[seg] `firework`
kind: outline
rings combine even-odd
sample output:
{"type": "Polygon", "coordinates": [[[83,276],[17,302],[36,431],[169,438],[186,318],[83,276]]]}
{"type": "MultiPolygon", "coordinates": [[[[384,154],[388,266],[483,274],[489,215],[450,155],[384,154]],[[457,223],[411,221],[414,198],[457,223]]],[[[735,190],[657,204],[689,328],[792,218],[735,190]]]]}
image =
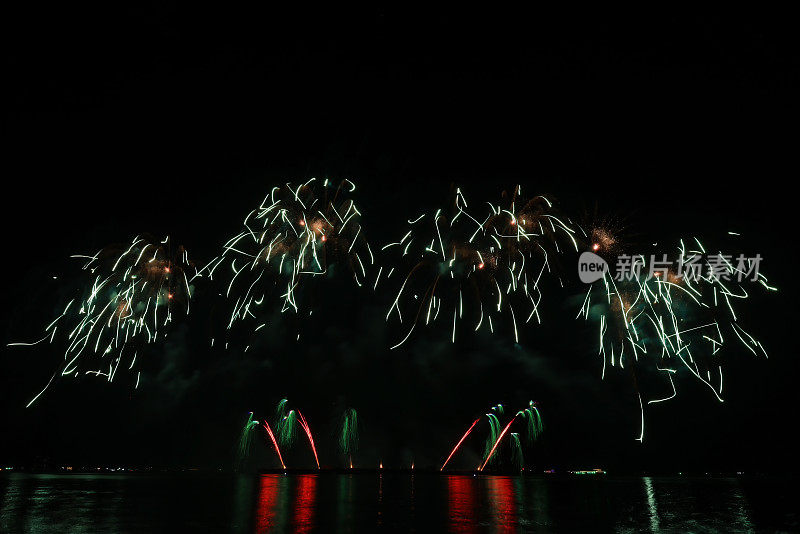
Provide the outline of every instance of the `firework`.
{"type": "Polygon", "coordinates": [[[273,445],[278,457],[282,467],[285,469],[286,467],[283,461],[281,453],[279,448],[278,443],[272,430],[266,421],[263,422],[263,427],[271,441],[273,445]]]}
{"type": "Polygon", "coordinates": [[[300,426],[308,439],[310,447],[315,459],[318,469],[320,468],[317,452],[310,428],[306,420],[300,411],[292,409],[287,411],[288,403],[288,399],[282,399],[279,403],[276,410],[276,427],[278,434],[278,441],[285,447],[291,447],[294,442],[296,431],[296,424],[300,426]]]}
{"type": "Polygon", "coordinates": [[[200,276],[223,279],[225,297],[232,305],[227,322],[227,330],[242,321],[252,322],[253,333],[264,327],[270,302],[277,301],[281,313],[309,316],[312,309],[302,309],[303,293],[312,281],[330,278],[340,266],[348,269],[357,285],[363,285],[374,259],[361,224],[361,213],[350,196],[356,186],[347,179],[335,188],[328,180],[320,181],[313,178],[302,184],[274,187],[258,208],[254,209],[245,217],[239,232],[225,243],[222,253],[201,270],[200,276]]]}
{"type": "Polygon", "coordinates": [[[260,424],[269,437],[280,462],[282,467],[285,469],[285,465],[276,439],[269,424],[265,421],[260,422],[254,419],[254,412],[249,412],[247,421],[241,431],[237,449],[237,453],[236,464],[237,468],[241,468],[249,457],[252,445],[252,439],[255,430],[260,424]]]}
{"type": "MultiPolygon", "coordinates": [[[[498,446],[515,421],[520,418],[526,421],[526,430],[527,440],[529,444],[536,440],[543,430],[542,420],[538,409],[533,401],[530,401],[528,408],[518,411],[501,432],[497,433],[499,426],[499,420],[495,417],[490,417],[492,431],[487,441],[494,439],[485,455],[483,464],[479,467],[479,471],[483,471],[488,464],[492,461],[495,452],[498,446]]],[[[522,446],[518,433],[512,433],[511,445],[512,447],[512,461],[521,471],[524,465],[524,460],[522,446]]]]}
{"type": "Polygon", "coordinates": [[[494,454],[494,453],[501,441],[517,418],[516,414],[508,423],[498,437],[491,448],[483,463],[478,470],[483,472],[483,470],[489,462],[494,454]]]}
{"type": "Polygon", "coordinates": [[[311,431],[309,426],[307,422],[300,411],[297,411],[298,415],[300,424],[306,434],[317,465],[318,469],[320,469],[319,461],[315,445],[311,431]]]}
{"type": "Polygon", "coordinates": [[[288,399],[284,398],[277,403],[276,407],[275,414],[276,426],[280,420],[286,415],[287,411],[288,399]]]}
{"type": "Polygon", "coordinates": [[[735,264],[732,256],[721,252],[709,254],[699,240],[694,239],[688,244],[681,240],[677,249],[681,273],[676,270],[666,254],[661,255],[661,260],[650,264],[643,254],[624,258],[631,275],[618,280],[608,273],[588,288],[578,316],[598,322],[598,354],[602,360],[601,378],[605,377],[607,366],[631,369],[631,373],[648,362],[668,382],[670,393],[644,402],[636,386],[643,415],[639,442],[644,438],[644,406],[672,399],[677,395],[674,377],[680,369],[686,370],[710,389],[717,400],[723,402],[723,369],[722,348],[731,340],[742,345],[755,356],[768,357],[764,347],[739,324],[734,304],[750,297],[744,282],[730,282],[731,278],[751,277],[750,282],[774,291],[762,274],[753,274],[752,260],[742,258],[735,264]]]}
{"type": "Polygon", "coordinates": [[[487,435],[484,445],[484,450],[483,457],[487,459],[491,459],[491,452],[499,436],[501,425],[498,416],[493,412],[496,411],[496,407],[493,407],[491,412],[486,414],[487,419],[489,426],[489,432],[487,435]]]}
{"type": "Polygon", "coordinates": [[[287,410],[288,399],[282,399],[279,403],[276,412],[276,417],[275,426],[277,430],[280,444],[286,447],[292,447],[295,437],[295,426],[297,418],[295,410],[287,410]]]}
{"type": "Polygon", "coordinates": [[[529,407],[522,410],[518,413],[527,422],[526,433],[527,442],[530,444],[537,439],[543,430],[543,423],[538,409],[536,405],[533,401],[529,401],[529,407]]]}
{"type": "Polygon", "coordinates": [[[469,434],[471,433],[473,429],[480,420],[480,418],[475,420],[455,446],[450,453],[440,469],[440,471],[443,471],[447,464],[455,453],[460,447],[469,434]]]}
{"type": "Polygon", "coordinates": [[[251,448],[253,431],[259,423],[253,419],[254,415],[253,412],[249,412],[247,421],[242,429],[238,443],[236,463],[237,468],[241,468],[249,456],[251,448]]]}
{"type": "Polygon", "coordinates": [[[350,459],[350,464],[352,468],[352,455],[358,447],[358,422],[356,409],[347,408],[342,417],[341,430],[339,434],[339,447],[343,454],[350,459]]]}
{"type": "Polygon", "coordinates": [[[540,320],[539,307],[542,296],[540,285],[543,275],[552,273],[558,256],[568,247],[578,251],[573,228],[556,214],[551,201],[541,195],[527,201],[521,200],[519,186],[503,206],[491,204],[480,214],[470,209],[461,191],[456,189],[454,201],[449,209],[421,215],[408,221],[409,229],[401,239],[383,246],[381,250],[385,265],[381,265],[373,285],[376,290],[382,281],[400,286],[386,316],[387,321],[396,318],[405,332],[392,349],[402,345],[411,335],[417,326],[446,322],[451,333],[451,341],[455,342],[459,321],[466,322],[474,332],[486,327],[492,333],[503,325],[513,333],[515,343],[519,340],[519,325],[540,320]]]}
{"type": "MultiPolygon", "coordinates": [[[[142,351],[144,346],[164,339],[169,331],[169,326],[178,318],[188,314],[193,291],[188,272],[193,266],[186,251],[180,246],[173,252],[168,238],[159,242],[143,237],[135,237],[126,247],[106,247],[93,255],[76,255],[72,257],[83,261],[81,273],[86,282],[79,294],[69,301],[62,313],[45,328],[46,336],[34,343],[13,343],[9,345],[34,345],[45,342],[64,346],[64,365],[58,369],[43,390],[30,401],[28,407],[35,402],[57,376],[75,376],[88,375],[101,376],[110,382],[114,380],[120,368],[130,371],[135,370],[137,357],[142,351]]],[[[136,388],[141,374],[136,370],[136,388]]]]}
{"type": "MultiPolygon", "coordinates": [[[[120,369],[134,371],[137,388],[141,374],[136,365],[144,349],[165,339],[172,324],[188,315],[196,278],[220,282],[226,310],[225,333],[239,323],[250,325],[252,334],[267,326],[267,315],[275,311],[305,322],[312,312],[317,283],[345,271],[359,287],[366,283],[376,291],[386,288],[391,302],[385,319],[396,332],[392,350],[408,341],[416,329],[429,325],[449,332],[452,343],[465,331],[511,332],[516,343],[525,324],[541,322],[540,305],[547,286],[566,286],[563,266],[583,250],[620,263],[627,247],[619,223],[597,216],[587,230],[560,213],[545,195],[524,199],[519,186],[497,204],[489,202],[470,207],[459,188],[446,208],[412,218],[403,237],[382,247],[376,273],[370,268],[375,262],[353,195],[356,186],[347,179],[336,186],[313,178],[297,186],[274,187],[261,204],[245,217],[240,229],[207,266],[197,271],[182,246],[173,250],[169,241],[137,237],[124,247],[108,247],[92,255],[74,257],[83,260],[81,288],[36,342],[10,345],[52,344],[63,347],[64,362],[27,406],[33,404],[58,376],[101,376],[112,382],[120,369]]],[[[618,279],[607,273],[587,288],[577,317],[596,322],[600,375],[604,379],[608,366],[630,371],[641,410],[640,442],[644,437],[644,407],[675,398],[677,373],[689,373],[708,387],[719,401],[723,401],[723,347],[737,343],[756,356],[767,358],[765,347],[740,324],[736,306],[750,298],[749,285],[775,292],[752,260],[716,252],[710,254],[697,238],[681,242],[670,252],[681,259],[680,270],[661,253],[663,268],[650,265],[644,255],[627,255],[633,276],[618,279]],[[642,369],[653,370],[664,379],[665,391],[654,398],[642,394],[637,374],[642,369]]],[[[280,459],[278,446],[291,447],[299,423],[320,466],[310,428],[298,410],[288,410],[286,398],[279,403],[273,427],[263,423],[280,459]]],[[[486,414],[488,427],[481,470],[491,463],[505,434],[503,405],[497,405],[486,414]]],[[[338,444],[350,461],[359,441],[356,411],[346,411],[338,444]]],[[[524,419],[528,444],[543,431],[539,410],[532,404],[510,420],[524,419]]],[[[442,465],[442,470],[475,426],[474,422],[442,465]]]]}
{"type": "Polygon", "coordinates": [[[524,458],[522,444],[518,433],[511,433],[509,442],[510,442],[512,452],[511,459],[517,470],[522,471],[524,468],[524,458]]]}
{"type": "MultiPolygon", "coordinates": [[[[482,464],[478,468],[481,472],[495,457],[494,452],[507,431],[516,420],[521,417],[527,421],[526,428],[527,440],[530,444],[539,436],[542,430],[542,424],[539,412],[534,402],[530,401],[528,407],[516,413],[501,432],[499,416],[503,416],[504,408],[502,404],[494,405],[486,416],[489,430],[485,444],[482,464]]],[[[440,469],[442,472],[456,452],[460,449],[463,443],[482,418],[477,418],[471,425],[452,450],[440,469]]],[[[519,440],[519,434],[514,433],[514,442],[512,446],[512,461],[521,468],[523,464],[522,444],[519,440]]]]}

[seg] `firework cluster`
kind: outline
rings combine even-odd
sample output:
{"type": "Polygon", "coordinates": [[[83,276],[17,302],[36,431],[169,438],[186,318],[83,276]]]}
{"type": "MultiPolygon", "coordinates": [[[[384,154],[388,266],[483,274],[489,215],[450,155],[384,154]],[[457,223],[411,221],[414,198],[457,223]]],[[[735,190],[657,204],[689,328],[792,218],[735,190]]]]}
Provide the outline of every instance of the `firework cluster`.
{"type": "MultiPolygon", "coordinates": [[[[284,398],[280,400],[276,408],[272,426],[267,420],[257,421],[253,420],[253,412],[250,412],[241,433],[237,450],[236,468],[241,468],[251,453],[253,439],[261,429],[266,441],[275,452],[282,468],[286,468],[281,450],[286,451],[294,446],[298,427],[303,431],[318,470],[321,466],[312,432],[308,422],[299,409],[289,409],[289,400],[284,398]]],[[[357,443],[356,411],[349,408],[343,415],[341,446],[344,454],[352,454],[355,450],[353,442],[357,443]]],[[[352,468],[352,456],[349,462],[352,468]]]]}
{"type": "MultiPolygon", "coordinates": [[[[476,419],[457,443],[439,470],[443,472],[454,456],[477,427],[482,429],[481,421],[485,419],[487,432],[485,444],[480,463],[474,469],[480,473],[490,466],[497,463],[503,443],[508,443],[509,454],[511,463],[517,471],[524,471],[524,448],[533,444],[543,432],[543,425],[539,409],[536,403],[530,401],[527,407],[518,411],[511,417],[507,419],[503,404],[495,405],[482,417],[476,419]]],[[[259,434],[263,434],[264,442],[273,450],[282,468],[286,469],[282,452],[295,446],[297,429],[301,429],[306,438],[317,468],[321,469],[317,450],[309,424],[300,411],[296,409],[290,409],[288,399],[282,399],[277,406],[272,426],[265,420],[254,420],[254,413],[250,411],[240,434],[237,450],[235,468],[243,469],[252,451],[253,444],[259,434]]],[[[340,452],[345,456],[345,466],[354,469],[353,456],[357,449],[358,439],[358,425],[357,412],[349,407],[341,414],[338,444],[340,452]]],[[[379,462],[379,468],[383,469],[383,463],[379,462]]],[[[412,461],[411,469],[415,469],[412,461]]]]}
{"type": "MultiPolygon", "coordinates": [[[[523,442],[519,432],[508,432],[516,424],[523,424],[522,429],[525,441],[530,445],[539,437],[543,430],[543,424],[537,404],[530,400],[528,407],[520,410],[504,425],[500,422],[506,411],[502,404],[495,405],[485,414],[488,430],[481,462],[477,467],[477,471],[482,471],[489,465],[496,460],[498,447],[508,434],[511,451],[511,459],[517,470],[522,471],[524,467],[523,442]]],[[[471,425],[452,450],[439,471],[444,471],[450,461],[474,430],[484,418],[479,416],[471,425]]]]}
{"type": "MultiPolygon", "coordinates": [[[[353,182],[312,179],[300,184],[273,187],[258,207],[248,213],[214,259],[196,269],[183,248],[170,246],[170,241],[136,237],[128,245],[109,247],[81,259],[81,289],[45,330],[45,337],[27,346],[45,342],[62,347],[64,359],[50,382],[58,376],[96,375],[112,381],[121,369],[135,371],[138,386],[137,358],[145,348],[163,342],[173,323],[188,316],[196,285],[202,281],[208,295],[222,296],[223,318],[219,323],[227,346],[233,330],[244,331],[249,339],[273,327],[272,316],[294,317],[299,328],[310,320],[316,304],[327,296],[326,288],[349,278],[353,292],[369,288],[371,297],[385,302],[390,349],[399,349],[426,328],[452,343],[472,335],[497,334],[518,344],[529,325],[542,323],[542,299],[562,299],[584,294],[576,316],[596,324],[598,374],[604,378],[608,367],[632,370],[641,408],[676,396],[675,377],[683,371],[704,383],[721,402],[723,387],[723,347],[733,341],[758,356],[766,356],[765,347],[740,325],[736,307],[750,297],[748,284],[763,290],[774,290],[752,264],[714,261],[699,239],[682,240],[667,253],[700,267],[694,278],[669,267],[653,271],[644,255],[631,255],[635,275],[619,279],[608,269],[594,284],[582,285],[574,276],[579,255],[590,252],[613,263],[626,248],[624,235],[611,223],[578,224],[545,195],[525,196],[519,186],[499,201],[470,204],[459,188],[444,207],[404,219],[405,230],[392,239],[371,247],[353,182]],[[636,380],[636,369],[650,370],[665,379],[666,393],[643,397],[636,380]]],[[[300,411],[288,410],[274,426],[262,425],[275,445],[291,443],[296,422],[314,448],[310,430],[300,411]]],[[[357,446],[357,418],[353,411],[343,417],[342,453],[349,458],[357,446]]],[[[489,417],[490,437],[486,444],[486,463],[504,432],[497,417],[489,417]]],[[[519,418],[536,419],[518,413],[509,425],[519,418]]],[[[713,257],[731,258],[715,251],[713,257]]]]}

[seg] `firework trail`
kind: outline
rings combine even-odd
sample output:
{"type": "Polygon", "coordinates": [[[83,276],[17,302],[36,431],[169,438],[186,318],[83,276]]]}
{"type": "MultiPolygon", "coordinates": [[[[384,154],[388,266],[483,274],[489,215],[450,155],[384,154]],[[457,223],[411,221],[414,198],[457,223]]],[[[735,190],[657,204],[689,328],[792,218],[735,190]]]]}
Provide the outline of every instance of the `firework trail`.
{"type": "Polygon", "coordinates": [[[350,459],[350,464],[352,468],[352,455],[358,447],[358,425],[357,412],[352,408],[347,408],[342,417],[342,421],[341,430],[339,434],[339,447],[343,454],[350,459]]]}
{"type": "Polygon", "coordinates": [[[435,324],[441,317],[451,331],[451,341],[455,342],[459,321],[466,322],[474,332],[487,327],[492,334],[501,324],[512,331],[516,343],[519,339],[519,325],[533,321],[540,322],[539,307],[542,296],[540,285],[543,275],[552,273],[558,256],[568,249],[578,250],[574,229],[555,213],[552,202],[540,195],[528,201],[522,200],[518,186],[505,205],[488,204],[482,213],[470,212],[463,194],[457,188],[454,200],[449,209],[421,215],[408,221],[409,229],[402,238],[381,248],[383,259],[373,286],[375,290],[382,281],[400,286],[386,316],[387,323],[395,317],[405,335],[392,348],[397,348],[409,338],[417,326],[435,324]]]}
{"type": "Polygon", "coordinates": [[[533,443],[543,431],[543,423],[538,409],[533,401],[529,401],[529,407],[517,413],[526,421],[526,439],[529,444],[533,443]]]}
{"type": "Polygon", "coordinates": [[[478,470],[483,472],[483,470],[489,462],[498,446],[519,414],[517,414],[512,418],[500,434],[491,449],[485,460],[478,470]]]}
{"type": "Polygon", "coordinates": [[[278,402],[276,407],[275,414],[276,425],[279,425],[279,421],[283,419],[284,416],[286,416],[287,412],[288,399],[284,398],[278,402]]]}
{"type": "MultiPolygon", "coordinates": [[[[627,365],[635,377],[635,369],[647,361],[668,381],[671,392],[665,396],[649,400],[645,404],[659,403],[674,398],[677,394],[674,378],[680,369],[686,370],[710,389],[719,402],[723,402],[723,361],[720,353],[727,340],[738,342],[754,355],[768,357],[763,345],[740,326],[734,306],[734,302],[746,300],[750,295],[742,282],[746,280],[774,292],[766,278],[755,270],[753,259],[741,257],[737,260],[721,252],[709,254],[699,240],[695,239],[686,244],[682,239],[676,249],[678,261],[667,261],[668,255],[663,253],[659,260],[648,259],[643,255],[619,256],[618,264],[631,274],[620,280],[608,273],[588,288],[578,316],[598,322],[598,354],[602,359],[601,379],[605,377],[608,365],[625,369],[627,365]]],[[[636,386],[642,409],[642,425],[638,441],[644,438],[644,404],[636,386]]],[[[604,245],[596,242],[591,248],[602,251],[604,245]]]]}
{"type": "MultiPolygon", "coordinates": [[[[45,342],[64,346],[64,365],[59,368],[42,391],[29,402],[28,407],[37,400],[57,376],[75,376],[88,375],[101,376],[110,382],[114,380],[120,367],[132,371],[144,346],[165,339],[172,321],[187,314],[193,290],[187,271],[193,267],[185,250],[179,246],[173,255],[168,237],[160,242],[137,236],[125,247],[106,247],[93,255],[76,255],[71,257],[83,260],[82,273],[87,282],[79,294],[69,301],[62,313],[45,328],[46,336],[33,343],[11,343],[10,346],[30,346],[45,342]]],[[[138,388],[140,374],[137,370],[136,383],[138,388]]]]}
{"type": "MultiPolygon", "coordinates": [[[[538,437],[542,430],[542,424],[539,412],[534,402],[530,400],[528,408],[518,411],[502,432],[498,415],[502,416],[504,412],[503,404],[498,404],[492,407],[489,413],[485,413],[488,424],[489,430],[484,448],[483,463],[479,470],[481,470],[495,458],[494,452],[504,433],[518,417],[522,417],[526,422],[527,441],[531,443],[538,437]]],[[[452,450],[440,469],[443,470],[482,418],[477,418],[467,430],[452,450]]],[[[518,451],[512,448],[512,459],[515,463],[523,461],[521,443],[518,451]]],[[[517,438],[518,441],[518,434],[514,434],[517,438]]]]}
{"type": "Polygon", "coordinates": [[[315,445],[314,442],[313,437],[308,424],[300,411],[297,411],[298,415],[300,424],[307,436],[313,453],[315,458],[318,469],[320,469],[320,466],[315,445]]]}
{"type": "Polygon", "coordinates": [[[473,429],[480,420],[478,417],[472,424],[465,433],[452,450],[440,469],[440,471],[443,471],[447,464],[455,453],[460,447],[467,437],[472,431],[473,429]]]}
{"type": "Polygon", "coordinates": [[[286,469],[277,441],[270,427],[266,421],[263,422],[263,427],[267,433],[274,447],[276,453],[283,468],[286,469]]]}
{"type": "Polygon", "coordinates": [[[275,451],[283,468],[285,469],[285,465],[276,439],[269,424],[265,421],[260,422],[254,419],[254,412],[249,412],[247,421],[241,431],[237,449],[237,468],[241,468],[249,456],[251,451],[253,434],[256,427],[262,426],[273,444],[275,451]]]}
{"type": "Polygon", "coordinates": [[[522,471],[524,468],[524,458],[522,444],[519,437],[519,433],[510,433],[510,441],[512,452],[511,459],[517,470],[522,471]]]}
{"type": "Polygon", "coordinates": [[[282,399],[279,403],[276,410],[276,428],[278,435],[278,442],[285,447],[290,447],[293,445],[296,433],[296,424],[300,426],[307,437],[317,465],[318,469],[320,468],[317,452],[311,431],[307,422],[300,411],[292,409],[287,411],[288,403],[288,399],[282,399]]]}
{"type": "Polygon", "coordinates": [[[277,409],[275,427],[277,428],[279,443],[285,447],[290,447],[294,444],[297,416],[295,410],[286,411],[286,407],[287,399],[283,399],[279,404],[277,409]]]}
{"type": "Polygon", "coordinates": [[[254,429],[259,423],[253,419],[254,413],[249,411],[248,419],[241,431],[237,449],[237,458],[236,462],[237,468],[241,468],[249,456],[251,448],[253,431],[254,429]]]}
{"type": "Polygon", "coordinates": [[[279,302],[281,313],[309,316],[312,310],[303,308],[302,293],[313,280],[331,278],[335,266],[346,266],[359,286],[363,284],[367,276],[367,268],[375,260],[361,225],[361,213],[350,196],[356,186],[347,179],[335,188],[328,180],[320,181],[313,178],[302,184],[274,187],[258,208],[251,211],[244,219],[241,230],[225,243],[222,253],[201,270],[201,276],[222,278],[225,286],[224,296],[232,305],[227,324],[228,331],[238,322],[249,321],[253,323],[253,334],[266,325],[264,317],[272,300],[279,302]]]}
{"type": "MultiPolygon", "coordinates": [[[[490,458],[490,453],[499,436],[501,425],[497,416],[495,413],[487,413],[486,415],[489,425],[489,431],[484,446],[484,451],[483,458],[490,458]]],[[[493,412],[498,409],[494,406],[492,409],[493,412]]],[[[500,408],[500,413],[502,416],[502,408],[500,408]]]]}

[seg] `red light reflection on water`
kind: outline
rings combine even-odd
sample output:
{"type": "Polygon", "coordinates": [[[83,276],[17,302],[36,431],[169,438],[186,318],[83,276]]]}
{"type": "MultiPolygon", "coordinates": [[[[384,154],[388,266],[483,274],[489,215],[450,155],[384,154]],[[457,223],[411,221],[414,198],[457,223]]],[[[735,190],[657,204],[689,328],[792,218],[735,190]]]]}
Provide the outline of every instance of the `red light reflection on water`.
{"type": "Polygon", "coordinates": [[[314,525],[314,518],[316,502],[316,497],[317,475],[302,475],[297,477],[297,482],[296,493],[294,501],[294,518],[292,532],[310,532],[314,525]]]}
{"type": "Polygon", "coordinates": [[[260,477],[260,483],[255,522],[256,532],[268,532],[273,530],[276,526],[276,507],[279,485],[281,479],[280,475],[264,475],[260,477]]]}
{"type": "Polygon", "coordinates": [[[259,494],[256,508],[255,523],[255,532],[289,531],[294,532],[310,532],[314,527],[317,490],[317,475],[301,475],[289,478],[281,475],[262,475],[260,479],[259,494]],[[290,485],[294,485],[294,496],[290,492],[290,485]],[[291,525],[286,524],[291,513],[291,525]]]}
{"type": "Polygon", "coordinates": [[[455,475],[447,477],[448,492],[448,530],[451,532],[478,532],[477,518],[476,479],[471,476],[458,476],[455,475]]]}
{"type": "Polygon", "coordinates": [[[492,522],[498,532],[517,532],[517,513],[515,491],[513,481],[510,477],[498,476],[492,476],[487,479],[488,493],[488,501],[492,516],[492,522]]]}
{"type": "Polygon", "coordinates": [[[489,531],[494,532],[505,532],[512,533],[517,531],[517,504],[513,478],[493,476],[476,478],[472,476],[454,476],[447,477],[448,493],[448,531],[453,532],[476,532],[486,530],[487,519],[490,526],[489,531]],[[489,517],[480,517],[488,511],[489,517]]]}

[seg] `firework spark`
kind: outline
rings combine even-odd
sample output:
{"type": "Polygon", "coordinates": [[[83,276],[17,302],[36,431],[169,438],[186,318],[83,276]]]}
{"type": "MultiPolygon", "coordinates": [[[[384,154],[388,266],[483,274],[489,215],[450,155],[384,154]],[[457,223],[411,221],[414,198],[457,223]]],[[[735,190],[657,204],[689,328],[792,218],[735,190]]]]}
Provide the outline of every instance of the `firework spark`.
{"type": "Polygon", "coordinates": [[[617,262],[632,274],[619,280],[608,273],[588,288],[578,316],[598,323],[598,355],[602,358],[601,378],[605,377],[607,367],[629,368],[633,372],[647,362],[668,382],[670,392],[666,395],[642,402],[637,386],[642,412],[642,423],[638,441],[644,440],[644,405],[668,401],[678,395],[674,378],[682,368],[705,385],[719,402],[723,402],[723,369],[722,350],[728,339],[738,342],[755,356],[768,357],[765,348],[739,324],[734,304],[750,297],[744,279],[771,291],[775,290],[761,273],[754,274],[752,259],[740,257],[735,264],[732,256],[721,253],[709,254],[697,238],[687,245],[682,239],[676,250],[679,261],[669,261],[666,253],[659,260],[647,259],[643,254],[619,258],[617,262]],[[683,272],[673,268],[677,263],[683,272]],[[730,282],[739,278],[742,282],[730,282]]]}
{"type": "MultiPolygon", "coordinates": [[[[110,382],[114,380],[120,367],[134,370],[138,356],[146,345],[164,340],[173,321],[189,313],[189,306],[193,291],[188,272],[193,266],[182,246],[173,252],[168,237],[160,242],[137,236],[126,246],[105,248],[92,255],[76,255],[71,257],[83,260],[81,273],[86,282],[79,295],[70,300],[61,314],[45,328],[46,336],[34,343],[11,343],[10,346],[35,345],[45,342],[64,346],[64,365],[57,370],[44,389],[29,402],[28,407],[37,400],[57,376],[75,376],[88,375],[101,376],[110,382]]],[[[140,373],[136,371],[136,384],[138,388],[140,373]]]]}
{"type": "Polygon", "coordinates": [[[302,310],[302,292],[313,280],[331,278],[335,264],[347,266],[356,284],[362,285],[367,277],[367,269],[375,261],[361,224],[361,213],[350,195],[355,189],[355,185],[347,179],[335,188],[328,180],[320,181],[313,178],[297,186],[287,184],[283,187],[274,187],[258,208],[251,211],[244,219],[241,230],[224,245],[222,253],[201,270],[200,276],[223,278],[225,287],[224,295],[232,304],[227,326],[228,331],[238,322],[252,320],[254,333],[265,325],[264,312],[268,303],[275,299],[280,303],[280,312],[309,316],[312,310],[302,310]]]}
{"type": "Polygon", "coordinates": [[[459,321],[468,323],[474,332],[487,327],[492,333],[502,325],[513,333],[514,341],[519,342],[519,327],[534,320],[540,323],[539,306],[542,296],[540,285],[543,275],[554,273],[554,259],[570,249],[578,250],[574,228],[556,214],[551,201],[541,195],[525,202],[520,196],[521,189],[517,186],[512,197],[503,205],[488,204],[488,209],[480,214],[472,214],[461,191],[456,189],[454,201],[448,210],[441,210],[409,220],[409,229],[403,237],[382,247],[381,252],[387,263],[380,268],[373,287],[377,289],[384,271],[386,283],[393,283],[392,276],[397,272],[407,273],[396,282],[399,288],[386,316],[387,321],[396,317],[405,333],[393,349],[407,341],[417,326],[434,324],[441,317],[451,331],[451,341],[456,342],[459,321]]]}

